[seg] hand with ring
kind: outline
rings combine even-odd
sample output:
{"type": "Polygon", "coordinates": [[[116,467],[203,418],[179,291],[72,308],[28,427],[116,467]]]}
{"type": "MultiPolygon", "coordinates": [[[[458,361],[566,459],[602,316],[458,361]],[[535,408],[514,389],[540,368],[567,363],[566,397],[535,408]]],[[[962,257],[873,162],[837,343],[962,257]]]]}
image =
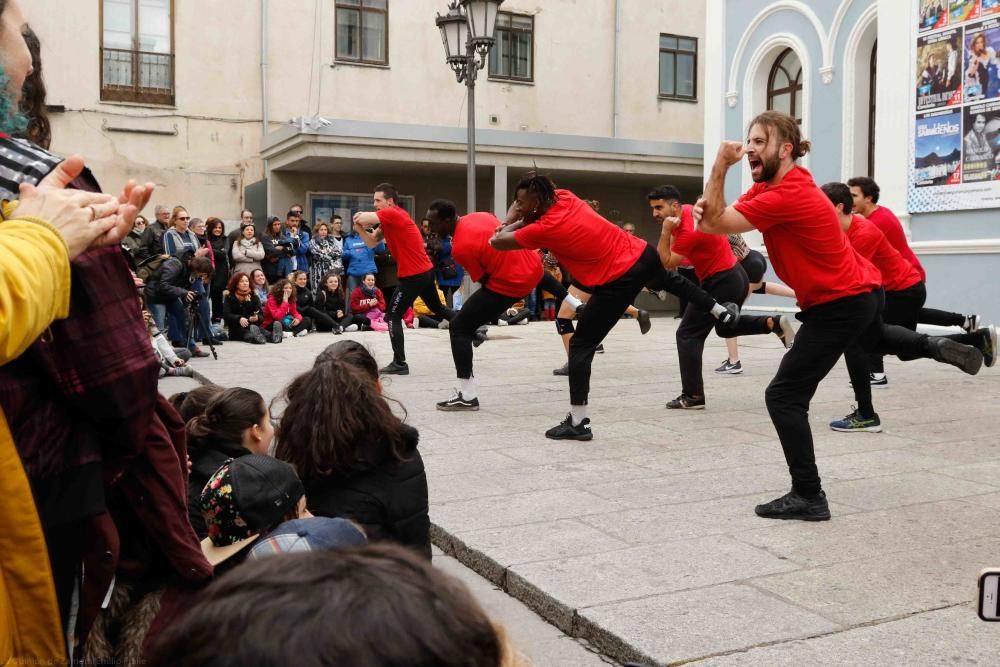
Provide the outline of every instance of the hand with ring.
{"type": "Polygon", "coordinates": [[[28,184],[21,184],[18,205],[14,215],[18,217],[35,217],[50,223],[61,234],[67,245],[71,260],[92,246],[119,222],[121,205],[118,200],[109,195],[89,193],[75,190],[41,189],[28,184]]]}

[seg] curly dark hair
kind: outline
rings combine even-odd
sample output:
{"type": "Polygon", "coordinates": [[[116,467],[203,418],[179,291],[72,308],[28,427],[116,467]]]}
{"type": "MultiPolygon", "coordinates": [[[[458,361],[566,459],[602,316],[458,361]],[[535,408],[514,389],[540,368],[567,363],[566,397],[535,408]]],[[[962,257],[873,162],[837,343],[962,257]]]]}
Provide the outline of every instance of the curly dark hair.
{"type": "MultiPolygon", "coordinates": [[[[27,117],[28,125],[24,132],[24,137],[33,143],[48,150],[51,140],[51,129],[46,109],[46,89],[43,78],[40,39],[28,25],[23,32],[24,39],[32,56],[32,74],[26,78],[23,85],[20,106],[20,110],[27,117]]],[[[0,5],[0,14],[6,4],[5,0],[0,5]]]]}
{"type": "Polygon", "coordinates": [[[552,207],[557,202],[556,185],[548,176],[532,171],[520,180],[515,187],[515,194],[521,190],[525,190],[533,194],[538,198],[541,213],[552,207]]]}

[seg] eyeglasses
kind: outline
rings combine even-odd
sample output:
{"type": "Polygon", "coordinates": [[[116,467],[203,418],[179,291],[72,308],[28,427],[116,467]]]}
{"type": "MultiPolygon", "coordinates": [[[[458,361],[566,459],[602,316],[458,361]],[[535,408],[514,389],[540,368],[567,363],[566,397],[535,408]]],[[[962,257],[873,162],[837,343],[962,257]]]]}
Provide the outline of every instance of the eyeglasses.
{"type": "Polygon", "coordinates": [[[190,216],[179,216],[177,219],[177,220],[182,221],[188,221],[191,219],[190,216]]]}

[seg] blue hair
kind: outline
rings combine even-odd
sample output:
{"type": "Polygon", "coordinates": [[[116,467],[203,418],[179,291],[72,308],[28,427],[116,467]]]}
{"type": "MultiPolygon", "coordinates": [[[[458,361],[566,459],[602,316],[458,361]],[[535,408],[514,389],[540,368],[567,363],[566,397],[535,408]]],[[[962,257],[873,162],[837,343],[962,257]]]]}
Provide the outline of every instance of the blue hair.
{"type": "Polygon", "coordinates": [[[28,119],[20,110],[13,100],[9,90],[10,80],[2,66],[0,66],[0,131],[11,135],[15,134],[22,133],[27,129],[29,123],[28,119]]]}

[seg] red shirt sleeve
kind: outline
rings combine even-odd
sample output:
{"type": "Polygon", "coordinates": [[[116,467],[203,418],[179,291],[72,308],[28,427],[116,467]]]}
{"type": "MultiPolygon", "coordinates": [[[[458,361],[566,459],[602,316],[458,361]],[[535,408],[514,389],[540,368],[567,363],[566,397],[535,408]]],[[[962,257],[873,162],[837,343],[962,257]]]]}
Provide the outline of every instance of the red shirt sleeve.
{"type": "Polygon", "coordinates": [[[401,224],[409,224],[408,216],[403,209],[397,206],[394,206],[375,212],[381,224],[389,228],[397,227],[401,224]]]}
{"type": "Polygon", "coordinates": [[[545,236],[547,231],[541,223],[537,221],[521,228],[514,232],[514,238],[522,248],[533,249],[541,248],[547,245],[545,236]]]}
{"type": "Polygon", "coordinates": [[[876,234],[870,233],[870,231],[879,231],[875,228],[865,229],[862,225],[852,224],[848,237],[852,245],[857,252],[869,261],[873,261],[876,255],[882,237],[880,232],[876,234]]]}
{"type": "Polygon", "coordinates": [[[783,214],[787,209],[782,195],[775,190],[763,190],[750,197],[751,191],[732,206],[741,214],[756,228],[763,232],[774,226],[789,221],[783,214]]]}

